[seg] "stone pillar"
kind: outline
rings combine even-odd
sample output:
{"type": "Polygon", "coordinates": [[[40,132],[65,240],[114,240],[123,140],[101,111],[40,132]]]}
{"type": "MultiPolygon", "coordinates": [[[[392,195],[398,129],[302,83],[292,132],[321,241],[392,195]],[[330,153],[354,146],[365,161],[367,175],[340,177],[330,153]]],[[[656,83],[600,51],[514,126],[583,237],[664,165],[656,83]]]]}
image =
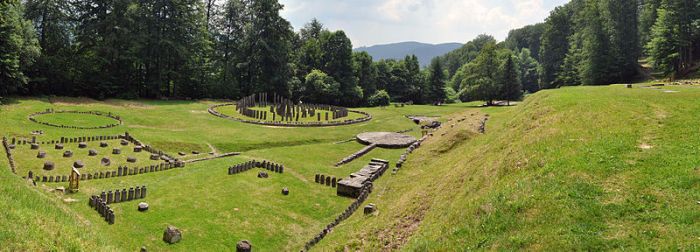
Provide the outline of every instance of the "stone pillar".
{"type": "Polygon", "coordinates": [[[146,186],[142,186],[141,191],[141,198],[145,198],[147,193],[147,188],[146,186]]]}
{"type": "Polygon", "coordinates": [[[320,174],[316,174],[315,177],[315,183],[319,183],[320,179],[320,174]]]}
{"type": "Polygon", "coordinates": [[[135,189],[135,192],[134,199],[138,199],[141,198],[141,189],[138,185],[135,189]]]}
{"type": "Polygon", "coordinates": [[[134,195],[135,191],[133,187],[131,187],[128,192],[128,196],[127,200],[130,201],[134,199],[134,195]]]}
{"type": "Polygon", "coordinates": [[[111,204],[113,201],[113,193],[110,189],[110,191],[108,191],[107,196],[107,204],[111,204]]]}
{"type": "Polygon", "coordinates": [[[116,189],[118,190],[115,190],[114,199],[113,203],[117,203],[121,202],[121,195],[120,190],[116,189]]]}
{"type": "Polygon", "coordinates": [[[122,189],[121,194],[121,200],[122,202],[127,201],[127,191],[126,189],[122,189]]]}

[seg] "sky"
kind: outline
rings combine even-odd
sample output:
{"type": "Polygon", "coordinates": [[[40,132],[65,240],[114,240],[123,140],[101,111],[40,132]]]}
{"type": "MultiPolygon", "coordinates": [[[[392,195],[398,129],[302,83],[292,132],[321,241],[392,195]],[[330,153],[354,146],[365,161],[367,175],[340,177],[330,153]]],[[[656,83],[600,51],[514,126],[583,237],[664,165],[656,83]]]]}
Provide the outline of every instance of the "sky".
{"type": "Polygon", "coordinates": [[[569,0],[279,0],[285,7],[281,13],[283,17],[290,21],[296,31],[313,18],[318,18],[329,30],[344,30],[353,43],[354,47],[367,46],[407,41],[415,41],[427,43],[440,43],[453,42],[466,43],[480,34],[490,34],[500,41],[506,38],[508,31],[527,25],[542,22],[556,6],[562,5],[569,0]]]}

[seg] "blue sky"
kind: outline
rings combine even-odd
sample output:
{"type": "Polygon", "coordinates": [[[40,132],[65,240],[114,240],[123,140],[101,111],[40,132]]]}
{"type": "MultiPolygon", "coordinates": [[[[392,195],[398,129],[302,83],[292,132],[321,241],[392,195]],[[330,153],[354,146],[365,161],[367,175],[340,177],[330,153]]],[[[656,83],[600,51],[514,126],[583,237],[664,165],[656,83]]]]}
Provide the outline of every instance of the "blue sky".
{"type": "Polygon", "coordinates": [[[344,30],[353,42],[355,47],[406,41],[414,41],[430,43],[459,42],[464,43],[481,34],[491,34],[501,41],[505,38],[509,30],[543,21],[552,9],[569,1],[567,0],[279,0],[285,7],[281,15],[290,21],[296,30],[316,16],[330,30],[344,30]]]}

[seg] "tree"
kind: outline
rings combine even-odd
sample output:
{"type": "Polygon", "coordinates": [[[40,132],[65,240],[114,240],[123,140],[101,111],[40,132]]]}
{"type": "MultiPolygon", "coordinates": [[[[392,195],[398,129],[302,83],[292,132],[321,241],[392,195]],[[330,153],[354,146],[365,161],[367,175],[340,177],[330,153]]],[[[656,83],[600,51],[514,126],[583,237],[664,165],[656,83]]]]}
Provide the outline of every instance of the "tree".
{"type": "MultiPolygon", "coordinates": [[[[522,49],[528,49],[530,52],[540,52],[541,38],[544,31],[544,23],[539,23],[534,25],[530,25],[517,29],[511,30],[508,35],[508,36],[504,42],[506,47],[507,48],[513,51],[519,51],[522,49]]],[[[537,53],[531,56],[536,60],[539,60],[539,56],[537,53]]]]}
{"type": "Polygon", "coordinates": [[[679,51],[681,46],[678,23],[678,13],[673,7],[672,0],[663,0],[661,6],[658,10],[658,17],[651,31],[651,39],[647,47],[648,54],[652,60],[655,67],[667,75],[674,75],[680,71],[680,55],[679,51]]]}
{"type": "Polygon", "coordinates": [[[518,72],[512,56],[508,56],[504,63],[501,65],[500,70],[499,86],[501,86],[500,98],[506,100],[510,106],[509,102],[513,100],[520,100],[522,96],[522,86],[520,80],[518,76],[518,72]]]}
{"type": "Polygon", "coordinates": [[[641,6],[639,16],[639,41],[642,48],[648,44],[651,39],[651,30],[657,18],[657,10],[660,6],[662,0],[643,0],[641,6]]]}
{"type": "Polygon", "coordinates": [[[25,15],[27,19],[31,20],[38,35],[38,39],[41,49],[41,53],[34,64],[29,67],[26,73],[30,79],[29,85],[29,92],[33,94],[49,94],[70,95],[74,85],[74,80],[79,70],[75,68],[74,60],[77,53],[74,49],[73,28],[75,25],[71,2],[62,0],[28,0],[25,4],[26,8],[25,15]]]}
{"type": "Polygon", "coordinates": [[[630,82],[637,76],[639,67],[638,60],[640,56],[640,52],[639,31],[638,26],[639,22],[638,17],[638,0],[604,0],[601,4],[604,11],[600,11],[602,20],[605,28],[604,35],[609,42],[609,53],[610,61],[607,67],[610,73],[608,79],[601,83],[609,83],[630,82]]]}
{"type": "Polygon", "coordinates": [[[523,47],[518,55],[517,61],[519,70],[519,77],[521,81],[524,90],[528,91],[530,93],[534,93],[539,90],[538,79],[539,78],[538,71],[539,65],[537,61],[532,57],[529,49],[523,47]]]}
{"type": "Polygon", "coordinates": [[[291,51],[291,40],[293,33],[290,23],[279,15],[279,13],[283,6],[275,0],[260,0],[254,1],[250,4],[250,12],[252,17],[244,44],[248,47],[246,56],[247,60],[248,79],[247,83],[243,85],[242,92],[248,94],[259,92],[275,93],[279,95],[286,96],[290,96],[289,82],[291,79],[291,70],[289,66],[291,51]]]}
{"type": "Polygon", "coordinates": [[[350,106],[354,106],[359,104],[363,97],[362,91],[357,85],[357,80],[353,72],[352,49],[352,44],[343,31],[337,31],[335,32],[325,32],[321,35],[322,67],[323,72],[327,73],[340,83],[340,91],[345,99],[334,102],[334,104],[340,104],[350,106]]]}
{"type": "Polygon", "coordinates": [[[363,90],[364,98],[365,102],[369,97],[369,96],[376,93],[377,89],[376,84],[377,72],[377,68],[373,61],[371,56],[366,52],[354,52],[353,55],[353,66],[354,74],[358,82],[359,87],[363,90]]]}
{"type": "Polygon", "coordinates": [[[440,60],[435,59],[431,62],[428,82],[429,92],[429,98],[428,102],[437,103],[443,103],[447,97],[445,89],[446,87],[446,79],[445,72],[440,61],[440,60]]]}
{"type": "Polygon", "coordinates": [[[40,52],[38,41],[32,27],[31,21],[23,19],[24,8],[18,0],[0,1],[0,95],[5,95],[14,93],[25,86],[28,81],[24,73],[27,66],[31,65],[40,52]]]}
{"type": "Polygon", "coordinates": [[[544,89],[557,87],[560,85],[556,81],[557,73],[560,72],[569,48],[569,43],[568,38],[571,34],[569,17],[571,14],[567,7],[557,7],[546,20],[544,30],[541,41],[540,62],[540,88],[544,89]]]}
{"type": "MultiPolygon", "coordinates": [[[[582,61],[579,69],[580,79],[583,84],[605,84],[610,83],[610,73],[609,42],[604,30],[597,1],[593,0],[588,0],[584,9],[585,24],[582,33],[582,61]]],[[[634,43],[636,47],[636,40],[634,43]]],[[[634,50],[632,47],[630,50],[634,50]]]]}
{"type": "Polygon", "coordinates": [[[333,104],[342,94],[340,91],[340,85],[334,78],[319,70],[313,70],[305,77],[304,87],[302,93],[304,94],[301,100],[308,103],[333,104]]]}
{"type": "Polygon", "coordinates": [[[384,106],[388,106],[390,103],[390,97],[388,93],[384,90],[378,90],[376,93],[369,97],[368,102],[367,104],[371,107],[384,106]]]}

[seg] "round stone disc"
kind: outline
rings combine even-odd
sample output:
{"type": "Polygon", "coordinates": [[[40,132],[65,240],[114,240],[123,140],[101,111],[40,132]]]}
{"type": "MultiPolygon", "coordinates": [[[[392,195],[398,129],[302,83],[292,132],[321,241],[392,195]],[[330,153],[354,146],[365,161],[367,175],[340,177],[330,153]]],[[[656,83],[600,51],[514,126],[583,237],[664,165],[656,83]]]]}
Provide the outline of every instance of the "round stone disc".
{"type": "Polygon", "coordinates": [[[409,146],[418,140],[415,137],[398,133],[388,132],[367,132],[356,135],[356,137],[359,142],[369,145],[374,144],[382,148],[404,148],[409,146]]]}

